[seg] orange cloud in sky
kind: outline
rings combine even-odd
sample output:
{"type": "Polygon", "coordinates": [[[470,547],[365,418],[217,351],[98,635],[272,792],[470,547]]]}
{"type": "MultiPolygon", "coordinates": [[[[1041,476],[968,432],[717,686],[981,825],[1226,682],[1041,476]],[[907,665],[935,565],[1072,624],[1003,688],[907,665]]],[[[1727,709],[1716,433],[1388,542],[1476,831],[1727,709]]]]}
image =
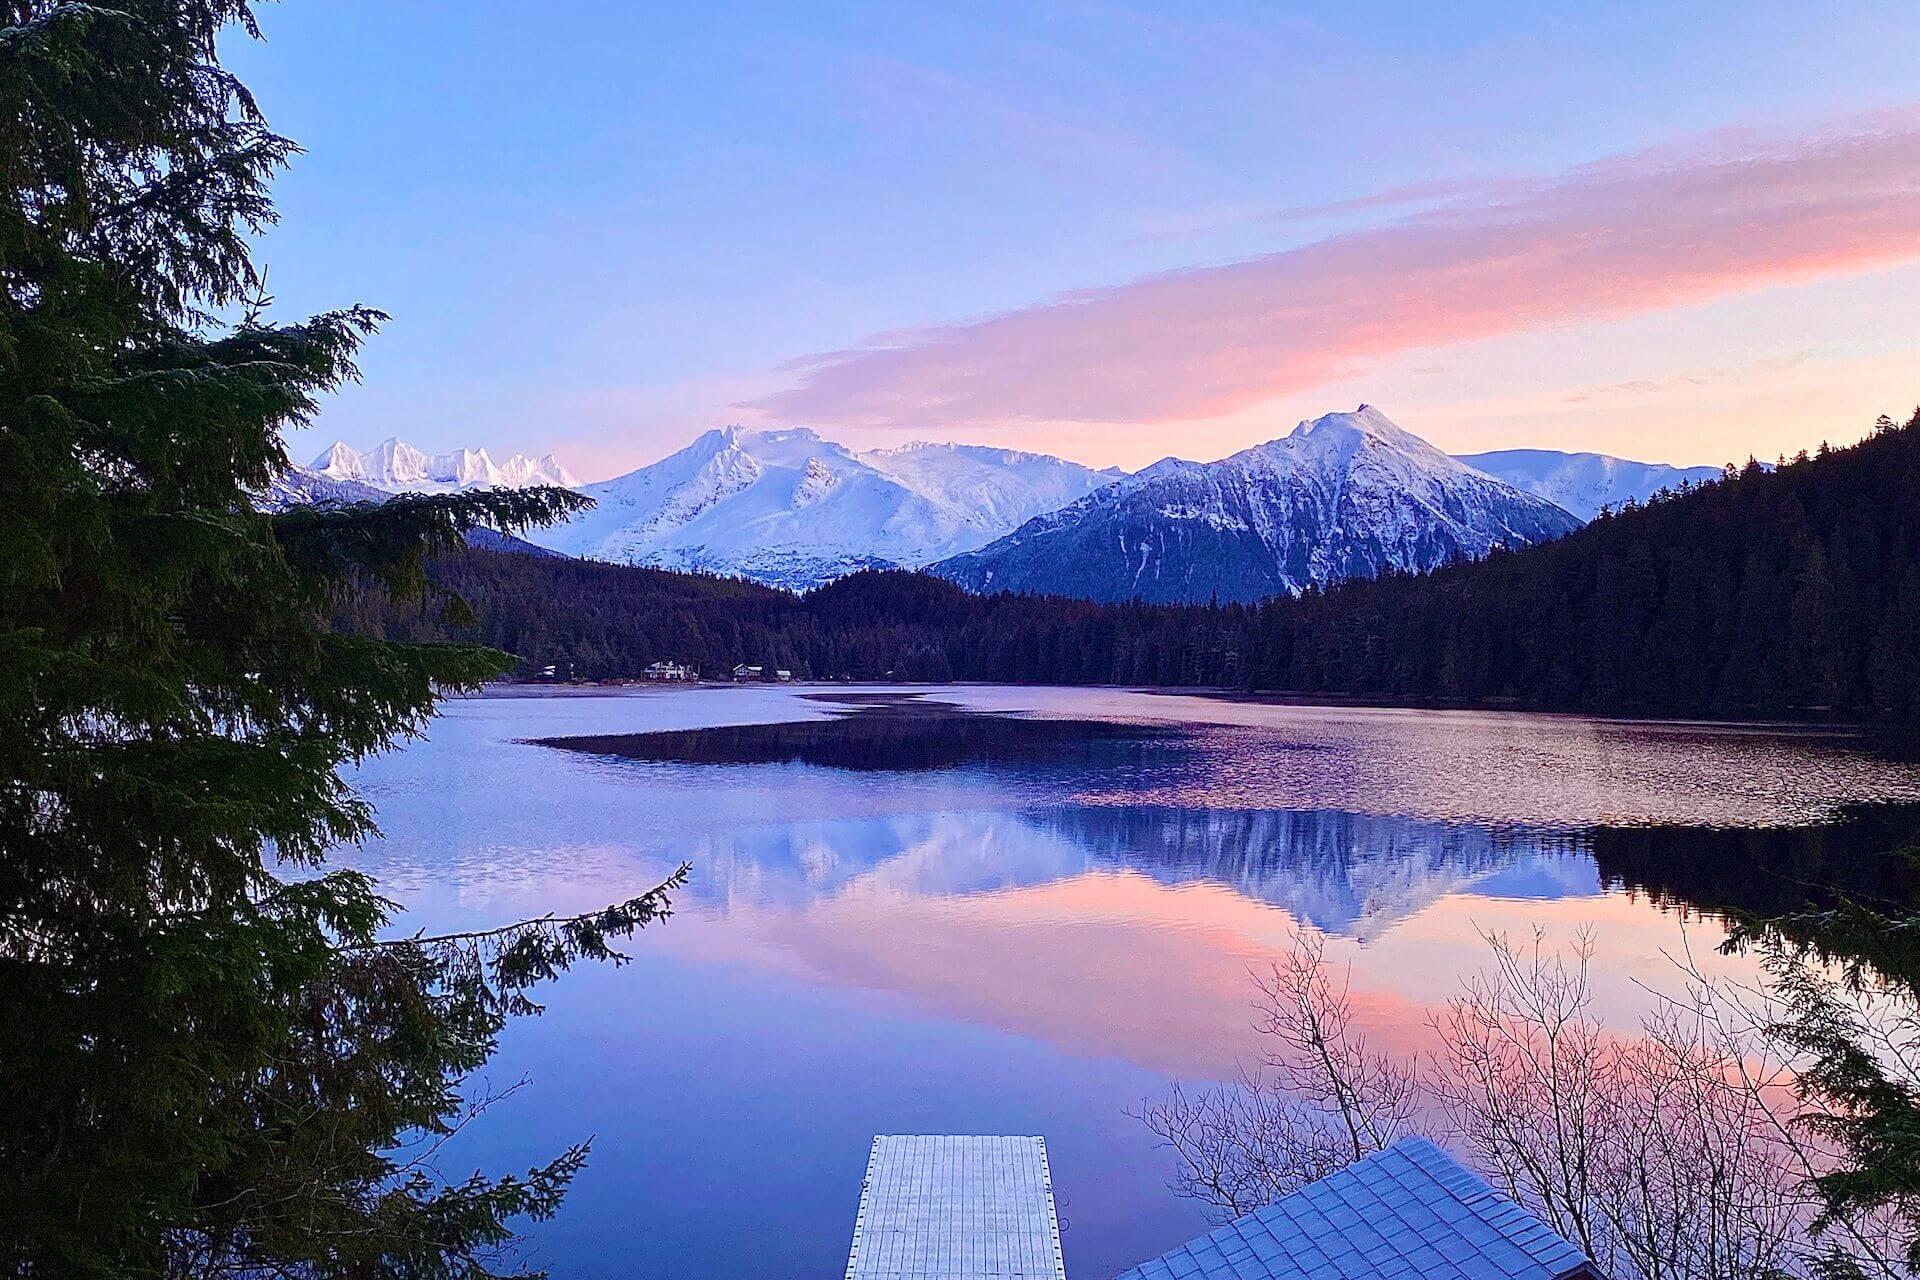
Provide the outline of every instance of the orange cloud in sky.
{"type": "Polygon", "coordinates": [[[1247,260],[1170,272],[1107,288],[1085,290],[981,321],[882,335],[858,349],[820,354],[792,364],[798,382],[750,405],[776,419],[881,428],[1036,422],[1147,423],[1208,418],[1238,412],[1273,397],[1353,376],[1371,361],[1408,351],[1579,322],[1623,317],[1743,291],[1920,260],[1920,112],[1920,107],[1846,121],[1793,139],[1726,133],[1584,166],[1543,183],[1466,186],[1448,202],[1389,223],[1247,260]]]}

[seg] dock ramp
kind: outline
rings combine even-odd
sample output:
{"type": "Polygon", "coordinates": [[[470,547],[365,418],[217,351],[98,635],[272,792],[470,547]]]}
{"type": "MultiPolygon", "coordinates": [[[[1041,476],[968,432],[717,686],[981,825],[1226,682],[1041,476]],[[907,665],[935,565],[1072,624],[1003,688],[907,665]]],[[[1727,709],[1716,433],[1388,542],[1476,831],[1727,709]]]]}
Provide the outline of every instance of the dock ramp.
{"type": "Polygon", "coordinates": [[[883,1135],[873,1139],[845,1276],[847,1280],[1065,1280],[1058,1224],[1044,1140],[1031,1136],[883,1135]]]}

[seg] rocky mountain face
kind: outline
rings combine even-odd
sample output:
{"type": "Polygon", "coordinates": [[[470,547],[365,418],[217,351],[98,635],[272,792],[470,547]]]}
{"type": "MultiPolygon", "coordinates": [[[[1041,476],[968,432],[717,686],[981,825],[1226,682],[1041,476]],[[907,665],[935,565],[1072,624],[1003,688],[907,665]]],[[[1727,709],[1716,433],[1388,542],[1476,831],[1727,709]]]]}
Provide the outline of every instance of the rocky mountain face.
{"type": "Polygon", "coordinates": [[[981,546],[1037,515],[1063,506],[1112,481],[1116,475],[1047,456],[980,446],[914,444],[895,449],[856,452],[804,428],[758,431],[730,427],[705,433],[686,448],[644,469],[582,488],[598,505],[567,523],[534,533],[535,541],[569,555],[653,567],[731,574],[799,591],[865,567],[916,567],[981,546]]]}
{"type": "Polygon", "coordinates": [[[1561,536],[1582,522],[1566,510],[1446,455],[1366,404],[1302,423],[1287,436],[1205,465],[1170,459],[1033,520],[980,549],[935,563],[929,570],[972,590],[1061,594],[1107,601],[1250,601],[1355,577],[1431,569],[1457,558],[1483,556],[1498,545],[1519,546],[1561,536]]]}

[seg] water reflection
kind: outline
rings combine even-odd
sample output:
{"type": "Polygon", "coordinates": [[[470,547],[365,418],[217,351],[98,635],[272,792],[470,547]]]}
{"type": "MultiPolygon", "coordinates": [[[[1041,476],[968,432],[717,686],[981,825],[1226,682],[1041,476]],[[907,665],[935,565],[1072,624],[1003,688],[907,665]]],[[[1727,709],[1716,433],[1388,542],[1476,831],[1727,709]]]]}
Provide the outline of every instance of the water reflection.
{"type": "Polygon", "coordinates": [[[1092,873],[1135,872],[1160,885],[1209,884],[1272,907],[1327,932],[1366,941],[1451,893],[1540,899],[1597,894],[1601,888],[1599,871],[1579,836],[1562,832],[1468,825],[1327,810],[1287,811],[1067,805],[1038,810],[973,810],[795,822],[713,834],[692,849],[694,900],[718,909],[794,907],[859,889],[920,897],[966,895],[1042,885],[1092,873]]]}
{"type": "Polygon", "coordinates": [[[676,763],[711,766],[809,765],[845,773],[951,773],[1035,800],[1216,810],[1327,810],[1469,823],[1573,829],[1627,825],[1780,826],[1827,821],[1846,803],[1920,803],[1920,769],[1847,730],[1596,720],[1571,716],[1264,705],[1111,691],[970,688],[944,692],[790,695],[788,703],[828,709],[826,716],[636,732],[555,734],[532,741],[639,767],[676,763]]]}
{"type": "Polygon", "coordinates": [[[919,772],[967,765],[986,768],[1044,766],[1056,769],[1108,767],[1119,757],[1113,749],[1180,741],[1189,735],[1171,726],[1079,719],[1025,718],[982,714],[918,693],[861,695],[802,695],[837,705],[830,719],[706,727],[630,734],[555,736],[536,740],[540,745],[638,761],[746,765],[794,763],[870,772],[919,772]]]}
{"type": "Polygon", "coordinates": [[[498,1070],[535,1079],[476,1137],[508,1168],[597,1131],[603,1137],[574,1201],[538,1238],[557,1274],[612,1275],[632,1267],[619,1243],[639,1223],[688,1277],[832,1274],[843,1262],[866,1142],[873,1132],[1044,1132],[1070,1206],[1069,1272],[1100,1276],[1196,1233],[1199,1216],[1165,1193],[1166,1157],[1123,1111],[1173,1078],[1220,1077],[1251,1050],[1248,972],[1285,947],[1302,923],[1328,932],[1365,1019],[1388,1043],[1417,1047],[1429,1014],[1487,960],[1482,931],[1595,932],[1597,1012],[1630,1028],[1674,977],[1670,955],[1686,943],[1715,972],[1751,973],[1712,951],[1724,910],[1776,910],[1815,892],[1908,893],[1901,865],[1875,856],[1920,827],[1920,770],[1838,733],[1608,723],[1571,718],[1264,706],[1106,690],[960,688],[910,699],[743,688],[459,702],[426,741],[370,763],[362,777],[387,837],[354,855],[410,908],[403,927],[472,925],[611,901],[646,887],[684,858],[696,868],[673,921],[635,941],[639,963],[558,983],[548,1015],[506,1045],[498,1070]]]}
{"type": "Polygon", "coordinates": [[[1635,889],[1659,904],[1709,914],[1782,912],[1844,895],[1908,901],[1920,892],[1920,870],[1894,851],[1920,837],[1920,805],[1854,807],[1831,823],[1786,828],[1596,827],[1578,830],[1461,824],[1331,810],[1278,811],[1068,805],[1032,811],[967,810],[796,822],[714,833],[693,846],[693,899],[716,908],[799,906],[861,887],[902,895],[956,896],[1035,886],[1097,872],[1134,871],[1161,885],[1210,884],[1284,911],[1322,931],[1365,941],[1450,895],[1542,900],[1597,896],[1609,888],[1635,889]]]}

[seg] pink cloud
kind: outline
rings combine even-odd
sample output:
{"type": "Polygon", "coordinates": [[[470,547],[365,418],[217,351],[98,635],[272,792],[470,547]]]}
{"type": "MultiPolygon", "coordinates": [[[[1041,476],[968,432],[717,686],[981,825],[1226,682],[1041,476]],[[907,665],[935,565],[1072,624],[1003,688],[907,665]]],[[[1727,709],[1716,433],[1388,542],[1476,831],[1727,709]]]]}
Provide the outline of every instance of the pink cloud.
{"type": "Polygon", "coordinates": [[[1480,193],[1382,225],[1243,261],[1168,272],[1112,287],[1084,290],[984,320],[880,335],[857,349],[812,355],[787,366],[796,382],[752,404],[775,419],[876,427],[1031,422],[1146,423],[1220,416],[1286,393],[1352,376],[1374,361],[1403,352],[1577,322],[1626,316],[1743,291],[1920,259],[1920,107],[1778,140],[1731,132],[1583,166],[1548,182],[1488,185],[1480,193]]]}

